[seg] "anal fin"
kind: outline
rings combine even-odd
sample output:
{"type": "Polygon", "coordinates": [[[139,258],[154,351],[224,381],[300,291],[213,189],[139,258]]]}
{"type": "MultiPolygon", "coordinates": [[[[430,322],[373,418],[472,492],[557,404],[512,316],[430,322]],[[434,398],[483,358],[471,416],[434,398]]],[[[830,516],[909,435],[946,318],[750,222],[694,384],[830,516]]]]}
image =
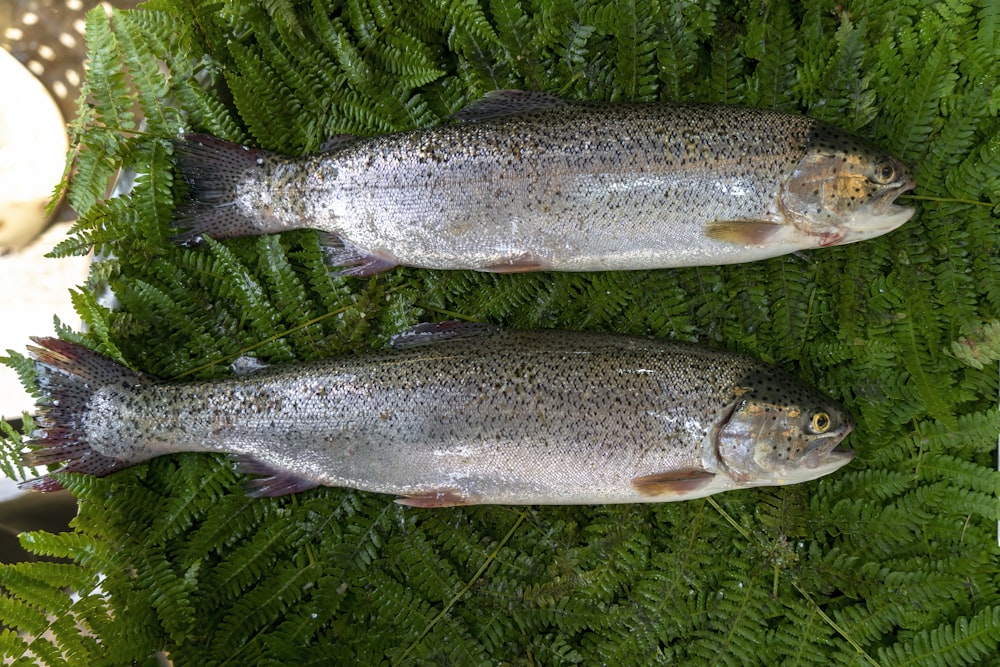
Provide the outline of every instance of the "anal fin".
{"type": "Polygon", "coordinates": [[[320,486],[319,482],[299,477],[253,458],[241,456],[235,458],[235,468],[237,472],[260,476],[247,480],[244,484],[245,493],[250,497],[276,497],[296,493],[320,486]]]}
{"type": "Polygon", "coordinates": [[[716,474],[700,469],[687,469],[653,474],[635,478],[631,482],[632,487],[642,495],[651,497],[665,495],[673,495],[682,496],[697,491],[711,482],[716,474]]]}
{"type": "Polygon", "coordinates": [[[476,504],[465,496],[457,489],[442,489],[417,494],[413,494],[394,500],[398,504],[412,507],[425,508],[439,508],[461,506],[476,504]]]}
{"type": "Polygon", "coordinates": [[[324,257],[324,263],[337,268],[336,274],[344,276],[369,277],[393,268],[400,264],[392,258],[376,253],[370,253],[359,248],[335,234],[323,233],[320,238],[321,247],[324,257]]]}

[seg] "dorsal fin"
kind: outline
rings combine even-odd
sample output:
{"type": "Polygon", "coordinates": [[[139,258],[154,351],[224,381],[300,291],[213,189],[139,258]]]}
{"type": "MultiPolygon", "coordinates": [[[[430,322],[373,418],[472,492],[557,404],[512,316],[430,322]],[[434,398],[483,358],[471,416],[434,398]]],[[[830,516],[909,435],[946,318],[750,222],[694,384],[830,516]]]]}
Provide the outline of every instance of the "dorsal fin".
{"type": "Polygon", "coordinates": [[[260,360],[255,357],[247,355],[241,355],[230,364],[230,368],[235,376],[243,376],[268,368],[270,364],[260,360]]]}
{"type": "Polygon", "coordinates": [[[511,89],[489,91],[484,97],[471,103],[451,116],[456,120],[464,122],[479,121],[548,108],[568,103],[557,95],[542,92],[511,89]]]}
{"type": "Polygon", "coordinates": [[[427,323],[416,325],[397,334],[390,339],[390,346],[396,349],[404,349],[459,339],[477,338],[492,335],[500,331],[499,327],[489,324],[452,321],[437,323],[427,323]]]}

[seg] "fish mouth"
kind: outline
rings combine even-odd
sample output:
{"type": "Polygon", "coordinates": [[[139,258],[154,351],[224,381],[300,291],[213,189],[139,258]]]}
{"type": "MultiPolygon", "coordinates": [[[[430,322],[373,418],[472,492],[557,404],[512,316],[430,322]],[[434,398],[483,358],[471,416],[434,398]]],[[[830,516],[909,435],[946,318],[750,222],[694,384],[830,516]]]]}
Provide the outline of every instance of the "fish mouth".
{"type": "Polygon", "coordinates": [[[846,434],[842,434],[833,439],[828,443],[814,449],[802,460],[805,467],[813,470],[820,469],[831,471],[838,469],[852,461],[856,454],[855,450],[849,448],[838,446],[840,442],[846,434]]]}
{"type": "Polygon", "coordinates": [[[831,450],[827,455],[828,459],[832,458],[834,460],[839,462],[838,467],[850,462],[857,455],[854,449],[838,446],[831,450]]]}
{"type": "Polygon", "coordinates": [[[874,197],[871,206],[871,213],[868,217],[869,223],[878,223],[867,228],[872,229],[878,228],[884,232],[895,229],[911,218],[915,209],[908,206],[899,206],[896,202],[896,198],[915,187],[917,183],[912,176],[908,176],[894,187],[888,188],[874,197]]]}
{"type": "Polygon", "coordinates": [[[841,446],[845,438],[854,430],[855,422],[849,415],[845,414],[844,421],[840,428],[816,439],[808,448],[802,461],[805,467],[811,469],[823,469],[827,472],[835,470],[849,463],[855,457],[855,450],[841,446]]]}
{"type": "Polygon", "coordinates": [[[890,186],[874,197],[867,209],[859,213],[846,225],[852,242],[872,238],[889,232],[898,228],[908,221],[915,213],[915,208],[902,206],[895,204],[895,200],[902,194],[915,186],[915,181],[911,176],[896,185],[890,186]]]}

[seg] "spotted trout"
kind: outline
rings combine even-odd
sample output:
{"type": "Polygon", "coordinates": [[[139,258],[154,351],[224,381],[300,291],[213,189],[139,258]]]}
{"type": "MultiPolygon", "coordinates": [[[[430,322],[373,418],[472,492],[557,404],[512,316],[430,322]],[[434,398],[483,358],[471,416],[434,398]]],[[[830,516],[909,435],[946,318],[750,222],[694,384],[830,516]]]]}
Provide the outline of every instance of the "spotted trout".
{"type": "Polygon", "coordinates": [[[622,270],[736,263],[869,239],[898,228],[914,211],[892,204],[898,195],[914,186],[914,179],[898,159],[835,127],[807,117],[761,109],[721,105],[573,102],[548,94],[498,90],[456,115],[456,123],[368,138],[340,137],[329,150],[313,157],[293,158],[203,135],[187,135],[174,142],[175,161],[190,197],[176,209],[177,241],[194,245],[207,236],[217,239],[312,228],[326,233],[329,261],[350,275],[370,275],[398,265],[497,272],[622,270]]]}
{"type": "MultiPolygon", "coordinates": [[[[103,475],[156,456],[181,452],[219,452],[237,456],[242,471],[261,475],[248,483],[253,495],[280,495],[323,485],[399,495],[399,504],[422,507],[486,504],[589,504],[676,501],[747,487],[801,483],[833,472],[850,461],[854,452],[837,447],[854,425],[844,407],[777,368],[738,354],[676,342],[599,333],[503,330],[483,325],[441,324],[419,326],[395,337],[390,350],[304,364],[263,367],[223,381],[163,382],[141,375],[79,345],[43,337],[32,350],[41,391],[39,425],[26,460],[31,465],[67,462],[59,471],[103,475]]],[[[22,484],[24,488],[45,491],[60,488],[51,474],[22,484]]]]}

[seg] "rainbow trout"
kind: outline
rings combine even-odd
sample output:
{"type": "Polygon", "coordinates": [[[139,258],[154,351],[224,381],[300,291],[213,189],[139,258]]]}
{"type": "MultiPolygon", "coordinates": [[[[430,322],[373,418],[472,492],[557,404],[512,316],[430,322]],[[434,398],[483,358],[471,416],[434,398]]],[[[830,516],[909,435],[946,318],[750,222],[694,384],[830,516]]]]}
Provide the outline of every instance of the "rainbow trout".
{"type": "MultiPolygon", "coordinates": [[[[44,337],[33,350],[41,392],[39,425],[26,463],[37,465],[69,461],[60,471],[102,475],[160,455],[181,452],[220,452],[238,456],[243,471],[263,475],[248,483],[254,495],[281,495],[323,484],[397,495],[401,504],[428,508],[477,504],[578,504],[677,501],[745,487],[799,483],[831,473],[852,460],[853,452],[837,447],[854,425],[842,406],[775,367],[741,355],[687,344],[599,333],[503,330],[483,325],[421,325],[394,338],[392,350],[311,363],[268,367],[221,381],[174,383],[147,378],[77,344],[44,337]]],[[[46,491],[60,488],[57,479],[47,476],[22,484],[25,488],[46,491]]]]}
{"type": "Polygon", "coordinates": [[[469,106],[452,124],[364,139],[342,136],[330,150],[312,157],[292,158],[203,135],[186,135],[174,143],[175,161],[191,197],[175,213],[180,243],[196,244],[206,235],[216,239],[311,228],[326,232],[329,261],[350,275],[370,275],[397,265],[499,272],[641,269],[748,262],[801,250],[865,240],[888,232],[908,221],[914,210],[893,205],[897,196],[915,185],[901,161],[835,127],[807,117],[767,110],[722,105],[572,102],[548,94],[500,90],[469,106]]]}

